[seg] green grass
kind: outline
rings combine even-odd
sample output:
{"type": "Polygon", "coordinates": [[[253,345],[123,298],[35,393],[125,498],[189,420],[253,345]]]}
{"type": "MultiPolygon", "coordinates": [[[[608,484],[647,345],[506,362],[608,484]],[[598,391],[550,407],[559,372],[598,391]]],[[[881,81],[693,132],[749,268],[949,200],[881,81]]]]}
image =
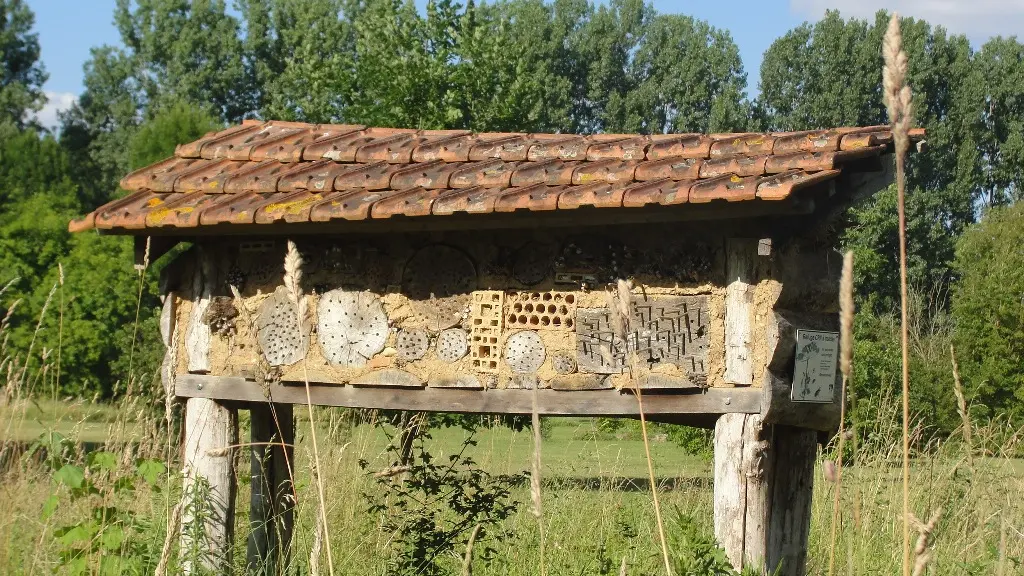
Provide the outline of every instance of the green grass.
{"type": "Polygon", "coordinates": [[[20,399],[10,404],[0,404],[0,441],[31,442],[37,439],[44,433],[55,432],[84,443],[102,443],[112,439],[123,441],[137,439],[139,435],[134,416],[113,405],[82,400],[72,401],[56,401],[45,399],[20,399]]]}
{"type": "MultiPolygon", "coordinates": [[[[629,428],[617,438],[598,432],[594,419],[552,419],[546,422],[542,454],[546,571],[551,575],[616,574],[624,557],[631,574],[663,574],[642,443],[629,428]]],[[[936,533],[932,574],[1022,574],[1024,554],[1024,463],[998,452],[969,461],[956,441],[931,445],[914,459],[913,509],[921,517],[940,506],[946,511],[936,533]]],[[[336,575],[387,575],[393,535],[380,531],[380,515],[367,513],[368,497],[385,498],[370,473],[391,465],[385,431],[370,425],[331,428],[331,421],[341,410],[317,410],[318,426],[326,489],[328,521],[336,575]],[[359,460],[370,462],[366,471],[359,466],[359,460]]],[[[858,453],[856,465],[848,469],[843,489],[842,522],[836,544],[838,574],[893,574],[901,558],[900,479],[898,445],[884,428],[858,453]]],[[[67,491],[57,490],[40,467],[22,463],[0,478],[0,549],[0,574],[48,574],[55,571],[58,547],[52,529],[88,516],[88,507],[63,505],[56,517],[45,523],[39,518],[44,501],[55,492],[67,500],[67,491]]],[[[519,504],[515,512],[478,544],[474,575],[535,576],[541,572],[538,521],[529,513],[529,486],[521,483],[512,490],[519,504]],[[481,558],[487,548],[494,549],[489,562],[481,558]]],[[[685,453],[656,430],[651,446],[664,509],[670,518],[677,509],[695,517],[709,534],[712,517],[711,462],[685,453]]],[[[67,406],[45,404],[3,413],[5,417],[22,414],[40,430],[80,422],[70,430],[82,441],[84,432],[110,428],[136,431],[147,426],[129,419],[130,410],[82,404],[67,406]]],[[[467,453],[491,475],[528,471],[532,452],[532,434],[498,427],[479,429],[474,436],[478,444],[467,453]]],[[[299,507],[295,533],[294,559],[301,572],[308,564],[317,501],[310,479],[311,454],[305,410],[300,408],[295,463],[299,507]]],[[[152,526],[144,534],[147,547],[158,552],[164,540],[167,513],[178,499],[178,474],[174,471],[163,493],[141,491],[124,503],[152,526]]],[[[833,489],[817,470],[808,562],[809,574],[826,574],[833,489]]],[[[248,532],[248,457],[244,449],[238,462],[235,570],[244,574],[245,538],[248,532]]],[[[456,452],[467,435],[461,428],[434,428],[426,448],[439,461],[456,452]]],[[[997,426],[975,430],[977,442],[994,445],[997,426]]],[[[460,559],[454,553],[439,560],[449,573],[458,574],[460,559]]],[[[997,445],[1013,449],[1015,435],[997,445]]],[[[244,411],[241,418],[243,442],[247,425],[244,411]]],[[[677,528],[669,521],[670,538],[677,528]]],[[[392,508],[386,514],[404,514],[392,508]]]]}

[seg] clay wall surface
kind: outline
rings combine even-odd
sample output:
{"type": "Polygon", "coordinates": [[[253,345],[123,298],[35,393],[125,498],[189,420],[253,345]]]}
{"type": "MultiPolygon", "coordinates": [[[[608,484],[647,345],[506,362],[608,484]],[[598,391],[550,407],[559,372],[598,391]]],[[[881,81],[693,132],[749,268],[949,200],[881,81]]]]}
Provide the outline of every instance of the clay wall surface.
{"type": "MultiPolygon", "coordinates": [[[[198,321],[210,327],[209,374],[272,380],[365,386],[422,386],[479,389],[540,387],[567,390],[619,389],[630,386],[664,390],[732,386],[724,380],[725,336],[725,229],[651,225],[572,230],[524,230],[295,238],[304,260],[302,282],[306,313],[301,327],[296,321],[296,309],[283,285],[285,238],[224,239],[195,246],[179,269],[181,289],[177,291],[178,374],[189,372],[189,323],[198,321]],[[617,337],[608,297],[619,277],[633,281],[631,313],[625,339],[617,337]],[[196,273],[200,251],[209,258],[208,299],[199,299],[200,313],[195,312],[197,284],[186,278],[196,273]],[[238,288],[243,301],[232,298],[230,286],[238,288]]],[[[767,266],[755,285],[753,334],[762,334],[783,288],[767,266]]],[[[751,345],[755,368],[754,387],[759,385],[771,352],[757,338],[751,345]]]]}

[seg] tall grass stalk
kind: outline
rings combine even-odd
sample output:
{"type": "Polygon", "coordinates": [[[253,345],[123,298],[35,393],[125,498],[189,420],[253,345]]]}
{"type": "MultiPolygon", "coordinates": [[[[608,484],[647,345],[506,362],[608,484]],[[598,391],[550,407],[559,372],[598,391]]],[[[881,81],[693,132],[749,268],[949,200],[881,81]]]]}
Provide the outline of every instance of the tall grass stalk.
{"type": "Polygon", "coordinates": [[[902,39],[899,14],[893,12],[883,43],[883,97],[892,127],[895,151],[898,204],[900,259],[902,375],[903,435],[903,575],[909,576],[911,572],[910,527],[910,455],[909,360],[907,261],[906,219],[905,210],[906,171],[905,164],[909,143],[909,128],[913,116],[911,90],[906,84],[907,65],[908,61],[906,53],[902,49],[902,39]]]}
{"type": "Polygon", "coordinates": [[[149,265],[151,242],[151,237],[147,236],[146,241],[142,264],[135,265],[135,269],[138,273],[139,278],[138,283],[137,298],[134,325],[130,347],[128,373],[133,374],[133,364],[137,338],[142,297],[145,284],[145,276],[149,265]]]}
{"type": "Polygon", "coordinates": [[[546,576],[547,572],[545,553],[546,542],[544,524],[541,487],[541,444],[542,440],[538,401],[538,382],[534,380],[531,397],[532,410],[531,417],[533,448],[531,461],[530,489],[532,504],[532,514],[537,519],[539,538],[540,570],[541,576],[546,576]]]}
{"type": "Polygon", "coordinates": [[[852,382],[854,305],[853,296],[853,251],[848,251],[844,256],[840,287],[840,368],[842,376],[842,385],[840,403],[840,416],[836,462],[835,488],[833,498],[833,510],[830,537],[828,572],[829,576],[834,575],[836,534],[840,519],[841,494],[846,430],[845,429],[847,389],[852,382]]]}
{"type": "Polygon", "coordinates": [[[630,379],[638,402],[638,409],[642,436],[647,464],[648,473],[659,538],[666,574],[672,576],[672,570],[664,527],[649,441],[646,418],[643,405],[639,368],[635,352],[629,353],[629,338],[632,313],[632,282],[619,278],[614,293],[609,293],[608,299],[610,315],[612,319],[613,331],[623,341],[629,360],[630,379]]]}
{"type": "MultiPolygon", "coordinates": [[[[322,525],[322,536],[324,541],[327,557],[329,575],[334,576],[332,551],[329,531],[327,522],[325,496],[320,457],[316,429],[316,419],[311,400],[310,386],[306,358],[303,362],[304,383],[306,394],[314,463],[314,476],[317,488],[319,514],[322,525]]],[[[289,297],[296,309],[296,320],[300,329],[305,331],[307,308],[306,301],[301,288],[302,267],[303,261],[295,243],[289,240],[284,263],[285,274],[284,283],[289,297]]]]}
{"type": "Polygon", "coordinates": [[[971,424],[970,417],[960,375],[959,367],[956,357],[954,345],[950,343],[950,354],[954,388],[953,389],[957,404],[957,410],[958,414],[961,419],[962,435],[966,447],[965,451],[968,462],[973,466],[973,448],[971,424]]]}

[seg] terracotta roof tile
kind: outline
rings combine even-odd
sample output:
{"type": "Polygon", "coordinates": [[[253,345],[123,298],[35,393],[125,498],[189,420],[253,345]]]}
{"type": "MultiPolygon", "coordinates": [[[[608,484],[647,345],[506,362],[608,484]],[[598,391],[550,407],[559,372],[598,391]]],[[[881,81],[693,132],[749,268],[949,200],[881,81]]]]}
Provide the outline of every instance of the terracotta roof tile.
{"type": "MultiPolygon", "coordinates": [[[[778,201],[838,177],[843,171],[871,169],[862,159],[891,152],[892,138],[888,125],[768,134],[577,135],[509,133],[474,133],[456,130],[420,130],[338,125],[249,121],[176,147],[175,156],[126,175],[120,185],[130,193],[70,224],[72,232],[94,228],[138,234],[149,227],[169,230],[228,224],[298,223],[476,214],[496,212],[569,210],[578,208],[625,209],[654,205],[667,206],[718,201],[778,201]]],[[[915,128],[910,138],[921,141],[925,131],[915,128]]]]}

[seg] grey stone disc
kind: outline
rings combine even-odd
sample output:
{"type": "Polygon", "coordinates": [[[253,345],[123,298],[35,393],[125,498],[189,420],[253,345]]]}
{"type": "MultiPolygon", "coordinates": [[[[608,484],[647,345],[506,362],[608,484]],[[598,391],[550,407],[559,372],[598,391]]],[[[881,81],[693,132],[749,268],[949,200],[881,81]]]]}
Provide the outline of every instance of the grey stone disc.
{"type": "Polygon", "coordinates": [[[292,364],[302,359],[307,354],[309,343],[308,331],[300,328],[295,305],[291,301],[283,288],[278,288],[273,294],[261,303],[257,317],[257,338],[265,358],[272,367],[292,364]]]}
{"type": "Polygon", "coordinates": [[[536,372],[544,362],[545,356],[545,348],[540,337],[536,332],[526,330],[515,333],[508,337],[505,345],[503,357],[514,373],[523,374],[536,372]]]}
{"type": "Polygon", "coordinates": [[[441,332],[437,339],[436,352],[439,359],[449,363],[458,361],[468,353],[468,336],[466,332],[459,328],[451,328],[441,332]]]}
{"type": "Polygon", "coordinates": [[[576,371],[576,361],[570,353],[563,351],[553,354],[551,361],[552,366],[556,373],[563,375],[571,374],[576,371]]]}
{"type": "Polygon", "coordinates": [[[429,346],[429,337],[426,331],[416,328],[412,329],[403,329],[397,335],[396,341],[397,357],[406,361],[412,361],[421,359],[425,354],[429,346]]]}
{"type": "Polygon", "coordinates": [[[361,367],[373,356],[383,350],[388,333],[388,321],[379,298],[369,292],[338,289],[324,293],[318,304],[318,337],[325,356],[329,362],[345,367],[361,367]]]}

